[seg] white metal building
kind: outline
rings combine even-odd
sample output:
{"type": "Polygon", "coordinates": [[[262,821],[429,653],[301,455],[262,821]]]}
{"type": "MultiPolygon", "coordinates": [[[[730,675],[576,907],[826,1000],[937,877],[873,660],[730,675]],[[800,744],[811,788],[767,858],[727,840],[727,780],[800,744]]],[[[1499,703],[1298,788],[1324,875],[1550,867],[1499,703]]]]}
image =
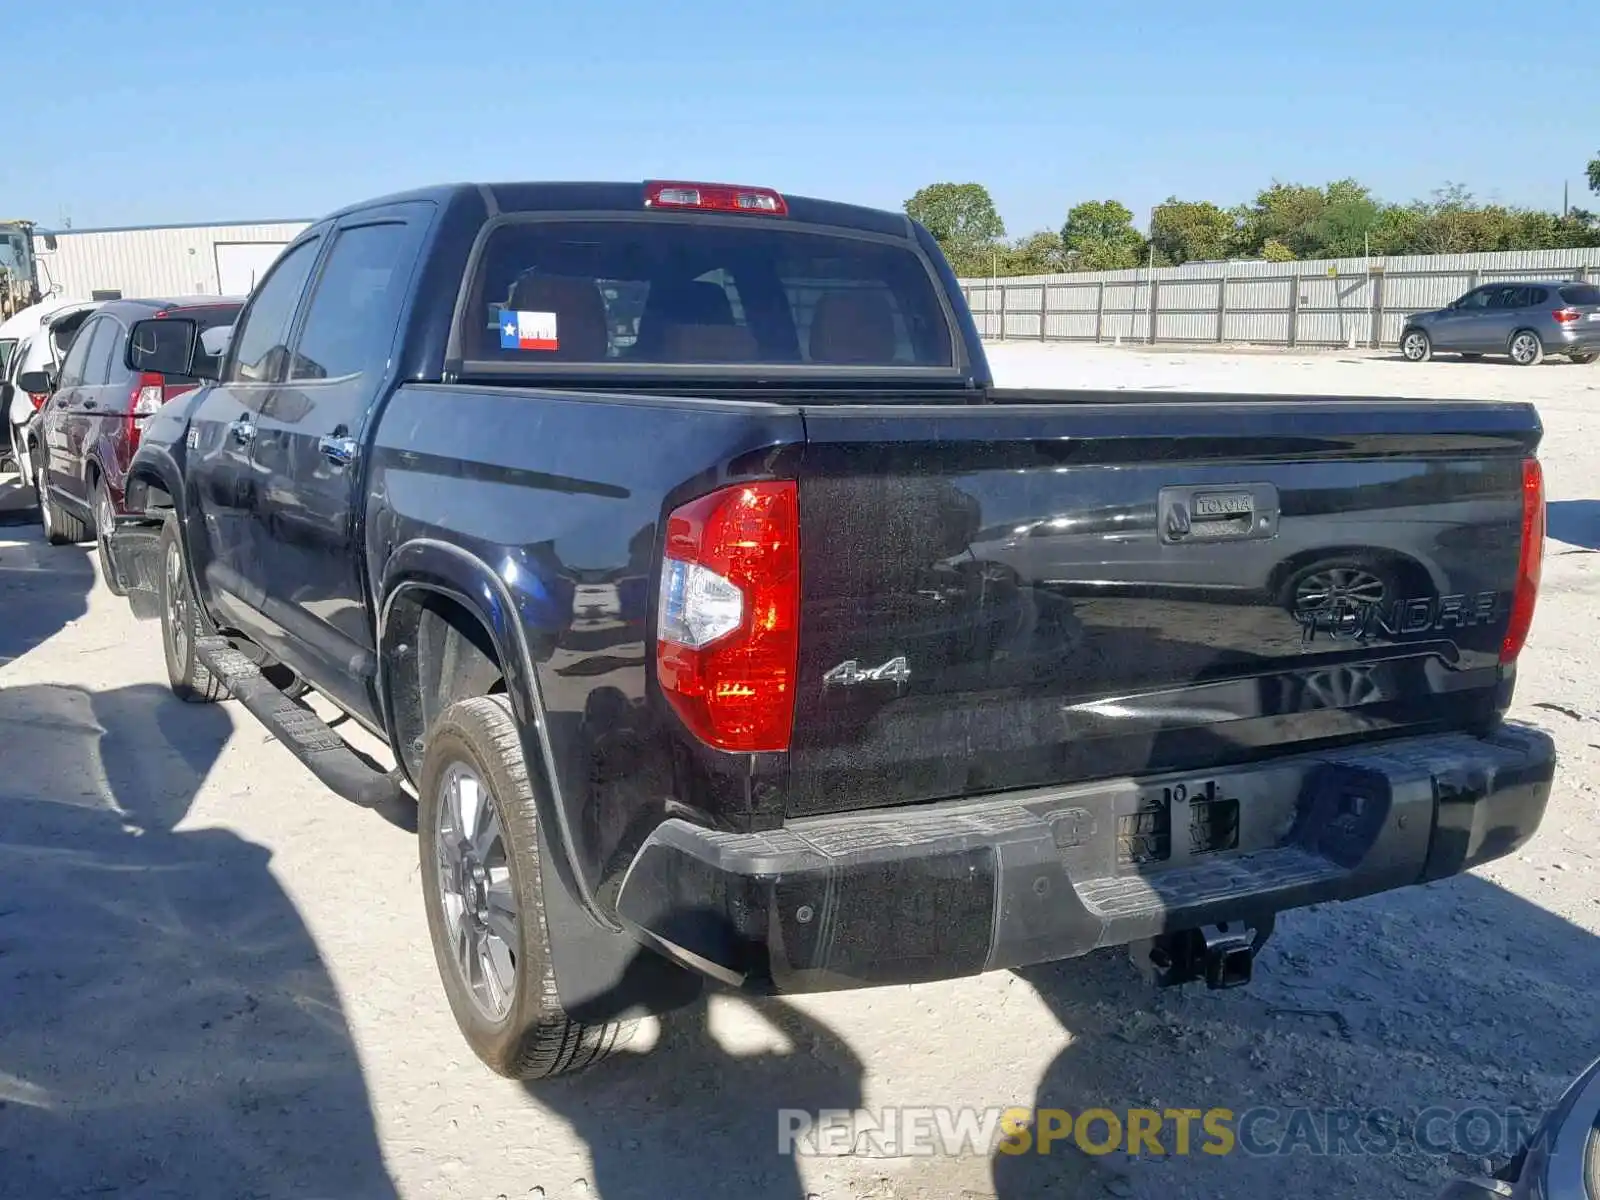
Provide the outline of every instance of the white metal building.
{"type": "Polygon", "coordinates": [[[311,222],[300,220],[257,223],[35,231],[33,235],[42,288],[68,296],[95,299],[180,296],[201,294],[246,295],[277,256],[311,222]]]}

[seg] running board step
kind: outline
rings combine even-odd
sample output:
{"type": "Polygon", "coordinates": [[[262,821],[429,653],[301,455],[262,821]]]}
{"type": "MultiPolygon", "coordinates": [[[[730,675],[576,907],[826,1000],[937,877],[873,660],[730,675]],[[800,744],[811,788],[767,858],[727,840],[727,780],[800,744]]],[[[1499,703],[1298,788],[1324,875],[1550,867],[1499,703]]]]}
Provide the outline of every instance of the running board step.
{"type": "Polygon", "coordinates": [[[240,702],[325,785],[346,800],[363,807],[378,808],[397,802],[403,794],[395,777],[368,764],[314,712],[291,699],[262,676],[258,666],[221,636],[199,638],[195,648],[199,661],[221,681],[229,695],[240,702]]]}

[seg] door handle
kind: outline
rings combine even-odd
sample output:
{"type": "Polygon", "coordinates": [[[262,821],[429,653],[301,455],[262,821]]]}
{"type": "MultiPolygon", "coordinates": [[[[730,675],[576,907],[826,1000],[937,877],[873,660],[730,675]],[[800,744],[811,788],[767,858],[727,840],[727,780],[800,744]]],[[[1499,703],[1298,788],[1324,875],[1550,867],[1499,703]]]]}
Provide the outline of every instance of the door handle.
{"type": "Polygon", "coordinates": [[[228,425],[230,433],[235,441],[245,444],[252,442],[256,433],[255,424],[247,417],[242,417],[228,425]]]}
{"type": "Polygon", "coordinates": [[[342,436],[324,436],[319,439],[318,448],[326,460],[334,466],[343,467],[353,461],[357,452],[357,444],[354,438],[342,436]]]}

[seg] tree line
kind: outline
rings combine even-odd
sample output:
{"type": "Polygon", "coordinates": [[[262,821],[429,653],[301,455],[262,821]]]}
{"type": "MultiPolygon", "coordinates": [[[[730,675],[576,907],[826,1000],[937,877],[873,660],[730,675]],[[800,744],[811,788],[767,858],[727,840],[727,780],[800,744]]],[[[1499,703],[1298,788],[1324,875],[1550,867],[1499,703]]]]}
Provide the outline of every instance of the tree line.
{"type": "MultiPolygon", "coordinates": [[[[1481,202],[1460,184],[1447,184],[1426,200],[1398,203],[1383,201],[1355,179],[1341,179],[1322,186],[1275,182],[1258,193],[1253,202],[1224,208],[1212,202],[1170,198],[1154,208],[1148,237],[1133,226],[1134,212],[1117,200],[1090,200],[1073,206],[1059,231],[1045,229],[1011,240],[988,190],[979,183],[937,183],[922,188],[904,204],[907,213],[930,229],[959,276],[970,277],[1106,270],[1201,261],[1242,260],[1287,261],[1328,258],[1551,249],[1600,246],[1600,214],[1577,207],[1562,213],[1481,202]]],[[[1600,196],[1600,157],[1587,165],[1589,188],[1600,196]]]]}

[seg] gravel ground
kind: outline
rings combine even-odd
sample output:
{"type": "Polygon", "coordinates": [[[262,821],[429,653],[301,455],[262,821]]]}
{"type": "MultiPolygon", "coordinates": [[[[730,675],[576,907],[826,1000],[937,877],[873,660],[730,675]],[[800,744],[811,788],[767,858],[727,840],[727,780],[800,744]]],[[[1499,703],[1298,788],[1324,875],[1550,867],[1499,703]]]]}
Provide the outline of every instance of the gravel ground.
{"type": "Polygon", "coordinates": [[[1357,353],[1294,356],[1005,345],[992,351],[1001,381],[1014,385],[1512,397],[1536,400],[1545,420],[1551,532],[1543,597],[1522,672],[1516,715],[1553,731],[1564,761],[1543,831],[1523,853],[1463,879],[1284,918],[1249,990],[1151,994],[1116,956],[945,984],[765,1002],[723,996],[642,1032],[629,1054],[585,1077],[530,1089],[492,1077],[461,1043],[437,987],[420,905],[415,845],[402,823],[336,801],[236,706],[186,707],[165,694],[158,636],[99,584],[85,549],[44,547],[34,526],[0,527],[0,1196],[521,1198],[750,1196],[852,1198],[1095,1196],[1429,1196],[1447,1172],[1476,1166],[1477,1153],[1425,1153],[1410,1137],[1415,1114],[1431,1106],[1539,1109],[1600,1050],[1597,837],[1593,811],[1600,760],[1600,646],[1589,623],[1600,539],[1600,451],[1594,448],[1600,367],[1410,364],[1357,353]],[[1361,1111],[1352,1127],[1388,1152],[1363,1155],[1085,1155],[894,1157],[868,1144],[831,1157],[780,1158],[775,1110],[928,1105],[1231,1109],[1268,1105],[1361,1111]]]}

